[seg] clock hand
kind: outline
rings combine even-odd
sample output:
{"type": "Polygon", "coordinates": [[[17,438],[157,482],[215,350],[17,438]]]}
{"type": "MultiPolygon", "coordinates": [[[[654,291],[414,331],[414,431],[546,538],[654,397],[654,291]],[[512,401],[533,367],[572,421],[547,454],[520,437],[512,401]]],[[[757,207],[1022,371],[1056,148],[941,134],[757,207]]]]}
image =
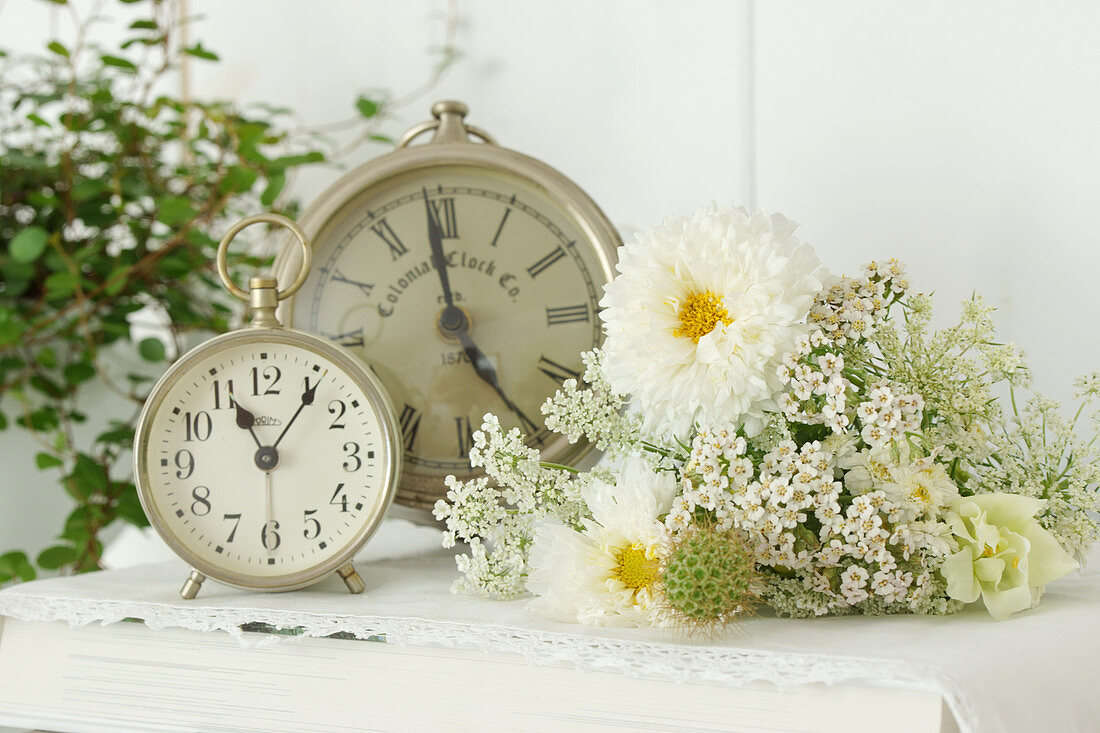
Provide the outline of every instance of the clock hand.
{"type": "Polygon", "coordinates": [[[308,405],[312,405],[314,401],[317,387],[321,381],[310,387],[307,376],[306,381],[306,388],[301,397],[301,401],[297,409],[272,446],[273,451],[277,447],[304,407],[308,405]]]}
{"type": "MultiPolygon", "coordinates": [[[[271,471],[265,471],[265,527],[271,527],[273,520],[273,476],[271,471]]],[[[265,549],[268,549],[268,555],[272,556],[275,551],[271,548],[267,548],[265,543],[265,549]]]]}
{"type": "Polygon", "coordinates": [[[256,420],[254,414],[249,411],[236,400],[231,389],[229,395],[236,409],[236,423],[239,428],[248,430],[259,448],[263,447],[261,442],[255,432],[254,428],[256,420]]]}
{"type": "Polygon", "coordinates": [[[447,271],[447,263],[442,244],[442,233],[427,196],[426,188],[423,188],[423,194],[427,217],[429,243],[431,248],[433,262],[439,278],[444,298],[448,309],[453,308],[454,300],[449,281],[449,275],[447,271]]]}
{"type": "Polygon", "coordinates": [[[453,334],[460,331],[464,331],[470,326],[464,312],[454,304],[454,298],[449,279],[448,266],[442,243],[442,232],[427,196],[426,188],[422,188],[427,216],[428,236],[432,254],[432,260],[439,278],[446,306],[439,316],[438,323],[441,332],[453,334]]]}
{"type": "Polygon", "coordinates": [[[538,427],[526,416],[518,406],[507,397],[501,386],[497,375],[490,361],[464,330],[457,334],[466,354],[479,377],[493,388],[507,407],[511,411],[518,417],[526,432],[533,434],[538,431],[538,427]]]}

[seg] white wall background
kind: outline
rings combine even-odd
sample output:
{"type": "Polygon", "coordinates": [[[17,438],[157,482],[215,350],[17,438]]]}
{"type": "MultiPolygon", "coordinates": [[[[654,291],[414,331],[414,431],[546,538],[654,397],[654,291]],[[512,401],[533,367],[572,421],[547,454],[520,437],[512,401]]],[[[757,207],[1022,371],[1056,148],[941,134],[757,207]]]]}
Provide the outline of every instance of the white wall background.
{"type": "MultiPolygon", "coordinates": [[[[434,98],[459,98],[471,105],[470,120],[494,133],[501,143],[543,159],[579,182],[627,232],[712,199],[759,205],[803,222],[802,233],[835,270],[850,271],[872,257],[898,256],[909,263],[916,288],[936,291],[944,319],[975,289],[1001,308],[1002,336],[1026,346],[1044,390],[1066,399],[1075,374],[1100,367],[1095,293],[1100,259],[1100,8],[1087,0],[1029,3],[1003,0],[894,2],[847,0],[813,3],[714,0],[680,3],[633,0],[557,0],[535,4],[502,0],[461,0],[457,43],[465,54],[434,92],[402,111],[391,133],[426,118],[434,98]]],[[[444,0],[267,0],[263,3],[190,0],[190,11],[204,16],[191,33],[222,55],[222,64],[193,67],[196,96],[268,101],[293,107],[309,125],[347,118],[357,93],[376,87],[409,92],[428,78],[433,60],[424,50],[443,38],[444,0]]],[[[68,509],[60,491],[34,471],[30,441],[10,430],[0,438],[0,548],[45,546],[68,509]]],[[[52,28],[66,29],[64,15],[41,0],[0,0],[0,48],[44,47],[52,28]]],[[[296,192],[307,203],[340,174],[319,168],[300,177],[296,192]]]]}

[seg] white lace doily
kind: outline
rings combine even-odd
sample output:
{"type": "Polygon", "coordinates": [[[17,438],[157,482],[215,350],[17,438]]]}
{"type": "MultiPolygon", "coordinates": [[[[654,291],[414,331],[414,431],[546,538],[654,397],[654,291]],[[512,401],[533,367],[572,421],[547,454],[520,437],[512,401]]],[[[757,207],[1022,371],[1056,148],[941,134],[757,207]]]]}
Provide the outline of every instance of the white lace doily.
{"type": "Polygon", "coordinates": [[[188,571],[181,563],[161,563],[18,585],[0,592],[0,613],[27,621],[62,621],[75,625],[142,619],[149,627],[228,632],[246,643],[281,643],[288,636],[244,634],[242,625],[259,623],[300,630],[302,635],[319,637],[341,632],[359,637],[384,636],[389,642],[407,645],[434,645],[519,654],[533,664],[569,663],[581,668],[668,678],[679,681],[704,680],[733,686],[762,681],[784,688],[807,683],[852,683],[898,686],[941,693],[963,731],[1085,730],[1100,717],[1100,701],[1095,696],[1100,640],[1093,627],[1100,616],[1100,578],[1095,571],[1074,575],[1053,586],[1040,607],[1006,622],[994,622],[978,607],[948,618],[901,616],[877,618],[848,617],[792,621],[764,616],[745,620],[739,632],[719,641],[684,641],[665,631],[591,628],[548,621],[525,610],[523,601],[494,602],[448,592],[456,573],[451,555],[437,551],[417,556],[359,564],[368,591],[360,597],[348,594],[335,578],[306,590],[281,594],[247,593],[207,581],[196,601],[181,601],[177,592],[188,571]]]}

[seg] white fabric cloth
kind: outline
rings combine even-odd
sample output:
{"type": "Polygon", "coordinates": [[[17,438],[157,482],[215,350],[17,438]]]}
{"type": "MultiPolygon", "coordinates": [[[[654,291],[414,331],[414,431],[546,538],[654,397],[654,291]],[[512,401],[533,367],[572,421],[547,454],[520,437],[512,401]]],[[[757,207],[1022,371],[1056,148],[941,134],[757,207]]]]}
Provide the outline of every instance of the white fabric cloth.
{"type": "MultiPolygon", "coordinates": [[[[532,664],[572,663],[578,667],[681,680],[707,680],[735,686],[761,680],[785,688],[806,683],[859,683],[929,690],[942,694],[963,731],[1085,731],[1100,728],[1100,633],[1100,574],[1094,565],[1051,586],[1041,606],[1005,622],[995,622],[978,606],[951,617],[846,617],[791,621],[764,615],[743,621],[739,632],[717,641],[685,640],[663,630],[591,628],[548,621],[525,610],[524,601],[498,602],[449,593],[456,572],[451,554],[437,550],[400,559],[402,526],[392,525],[372,553],[391,558],[358,564],[367,593],[352,597],[335,577],[306,590],[280,594],[249,593],[207,581],[197,599],[183,602],[177,594],[188,569],[178,561],[20,584],[0,592],[0,613],[27,621],[64,621],[71,624],[110,623],[137,617],[153,628],[177,627],[206,631],[224,631],[244,640],[240,625],[251,622],[301,628],[308,637],[344,632],[363,637],[383,635],[392,643],[437,645],[522,654],[532,664]]],[[[405,526],[404,533],[422,546],[425,536],[405,526]]],[[[279,643],[287,637],[267,635],[264,643],[279,643]]]]}

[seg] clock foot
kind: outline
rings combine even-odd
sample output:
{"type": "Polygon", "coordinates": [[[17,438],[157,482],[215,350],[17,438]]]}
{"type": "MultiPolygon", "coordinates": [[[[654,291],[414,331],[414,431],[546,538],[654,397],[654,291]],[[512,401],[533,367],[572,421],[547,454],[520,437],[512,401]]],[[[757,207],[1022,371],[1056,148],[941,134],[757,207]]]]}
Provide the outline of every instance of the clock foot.
{"type": "Polygon", "coordinates": [[[336,572],[344,581],[350,593],[355,594],[361,594],[365,589],[365,584],[351,562],[339,567],[336,572]]]}
{"type": "Polygon", "coordinates": [[[185,582],[180,592],[181,597],[186,600],[194,599],[197,595],[206,577],[197,571],[192,571],[185,582]]]}

